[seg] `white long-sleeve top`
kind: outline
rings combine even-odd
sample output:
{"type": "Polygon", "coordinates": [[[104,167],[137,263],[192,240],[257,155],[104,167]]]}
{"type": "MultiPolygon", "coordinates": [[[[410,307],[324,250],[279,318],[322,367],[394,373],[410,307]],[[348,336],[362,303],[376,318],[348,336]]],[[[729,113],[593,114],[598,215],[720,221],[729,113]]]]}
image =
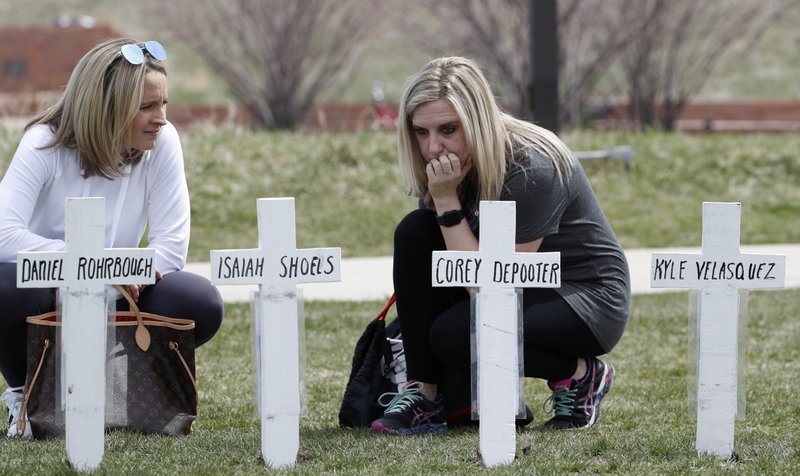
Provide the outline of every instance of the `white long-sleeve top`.
{"type": "Polygon", "coordinates": [[[188,189],[185,176],[181,144],[176,129],[168,122],[162,129],[153,149],[135,166],[128,165],[125,169],[126,175],[112,180],[101,177],[84,178],[76,150],[63,147],[40,148],[54,137],[51,128],[43,125],[34,126],[24,134],[17,150],[0,184],[0,262],[15,262],[18,251],[64,251],[65,199],[71,197],[104,197],[106,210],[105,246],[109,248],[134,248],[138,246],[145,230],[149,226],[147,246],[156,250],[156,266],[163,274],[182,269],[186,260],[190,234],[190,209],[188,189]]]}

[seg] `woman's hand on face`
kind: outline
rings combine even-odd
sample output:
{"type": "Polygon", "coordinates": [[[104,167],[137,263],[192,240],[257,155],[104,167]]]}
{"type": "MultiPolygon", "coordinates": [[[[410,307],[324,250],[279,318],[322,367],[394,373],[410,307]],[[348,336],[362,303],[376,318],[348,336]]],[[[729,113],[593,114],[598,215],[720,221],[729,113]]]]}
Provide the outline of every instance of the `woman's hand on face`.
{"type": "Polygon", "coordinates": [[[456,198],[458,187],[463,181],[472,168],[471,156],[464,160],[463,165],[459,157],[452,153],[448,153],[430,161],[426,167],[429,193],[435,202],[437,198],[442,198],[451,195],[456,198]]]}

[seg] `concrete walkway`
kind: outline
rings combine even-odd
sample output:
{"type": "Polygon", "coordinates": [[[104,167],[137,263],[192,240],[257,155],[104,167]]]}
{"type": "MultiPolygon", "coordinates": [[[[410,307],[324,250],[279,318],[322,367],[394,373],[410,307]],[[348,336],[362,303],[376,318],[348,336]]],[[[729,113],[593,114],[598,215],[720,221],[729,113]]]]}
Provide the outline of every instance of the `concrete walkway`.
{"type": "MultiPolygon", "coordinates": [[[[392,257],[375,257],[373,258],[342,258],[341,269],[342,282],[306,284],[298,286],[306,300],[358,301],[365,300],[385,300],[393,293],[392,276],[392,257]]],[[[671,289],[650,289],[650,276],[651,254],[657,252],[686,253],[700,253],[699,248],[688,248],[631,249],[626,251],[631,273],[632,290],[634,294],[676,291],[671,289]]],[[[800,287],[800,244],[776,244],[772,245],[742,245],[740,249],[742,253],[753,253],[786,255],[786,271],[785,284],[786,288],[800,287]]],[[[250,300],[251,293],[256,290],[257,286],[234,286],[224,285],[218,287],[226,302],[245,302],[250,300]]],[[[188,263],[184,270],[208,277],[210,272],[210,263],[188,263]]]]}

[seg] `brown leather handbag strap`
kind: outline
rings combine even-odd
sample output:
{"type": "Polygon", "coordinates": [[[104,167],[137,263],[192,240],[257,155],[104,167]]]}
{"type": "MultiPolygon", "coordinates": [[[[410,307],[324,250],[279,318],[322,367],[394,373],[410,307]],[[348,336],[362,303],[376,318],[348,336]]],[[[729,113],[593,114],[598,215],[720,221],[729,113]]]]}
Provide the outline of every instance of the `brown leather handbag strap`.
{"type": "Polygon", "coordinates": [[[174,341],[169,341],[169,348],[175,352],[178,356],[183,365],[186,372],[194,387],[196,393],[198,393],[198,389],[197,385],[196,380],[189,367],[180,350],[178,343],[174,341]]]}
{"type": "Polygon", "coordinates": [[[41,354],[36,370],[31,380],[24,393],[22,405],[21,405],[16,426],[16,435],[20,437],[24,434],[26,425],[25,417],[31,392],[38,378],[47,351],[50,346],[50,339],[44,339],[43,348],[41,354]]]}
{"type": "Polygon", "coordinates": [[[146,352],[149,348],[151,341],[150,334],[145,325],[140,311],[138,307],[124,286],[116,285],[117,289],[128,302],[131,311],[133,311],[137,320],[137,328],[135,332],[134,339],[137,345],[142,351],[146,352]]]}

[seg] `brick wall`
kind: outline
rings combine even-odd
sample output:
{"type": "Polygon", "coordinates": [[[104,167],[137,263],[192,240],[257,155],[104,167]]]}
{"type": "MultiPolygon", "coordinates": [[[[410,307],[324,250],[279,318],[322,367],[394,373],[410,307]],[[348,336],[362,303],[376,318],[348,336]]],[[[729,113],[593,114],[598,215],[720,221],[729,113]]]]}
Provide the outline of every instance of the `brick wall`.
{"type": "Polygon", "coordinates": [[[66,27],[48,26],[22,27],[11,26],[0,29],[0,93],[29,93],[62,89],[66,85],[72,70],[82,56],[99,42],[119,35],[108,26],[96,26],[89,28],[76,25],[66,27]]]}
{"type": "MultiPolygon", "coordinates": [[[[800,131],[800,100],[789,100],[787,101],[729,101],[723,102],[695,101],[687,104],[676,122],[676,129],[691,132],[787,132],[800,131]]],[[[625,127],[627,114],[625,104],[616,104],[610,108],[605,120],[598,121],[598,127],[612,129],[618,127],[625,127]]]]}

